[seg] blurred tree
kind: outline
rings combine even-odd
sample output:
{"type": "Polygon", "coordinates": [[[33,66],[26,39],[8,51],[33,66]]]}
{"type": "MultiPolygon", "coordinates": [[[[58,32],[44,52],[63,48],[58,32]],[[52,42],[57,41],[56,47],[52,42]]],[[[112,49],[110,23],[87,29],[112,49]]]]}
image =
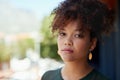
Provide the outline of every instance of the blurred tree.
{"type": "Polygon", "coordinates": [[[2,69],[2,67],[3,63],[7,63],[8,67],[9,65],[10,58],[15,57],[19,59],[22,59],[26,57],[26,50],[30,48],[34,49],[34,40],[31,38],[26,38],[24,39],[19,40],[16,42],[12,42],[9,44],[6,43],[4,39],[0,39],[0,69],[2,69]]]}
{"type": "Polygon", "coordinates": [[[17,50],[14,50],[13,55],[13,56],[18,58],[21,59],[22,59],[26,57],[26,50],[30,48],[33,49],[34,49],[34,40],[31,38],[28,38],[20,40],[16,43],[15,47],[17,48],[13,48],[17,50]]]}
{"type": "Polygon", "coordinates": [[[57,53],[57,48],[56,39],[54,35],[52,34],[50,26],[51,26],[51,22],[52,22],[54,16],[45,16],[42,21],[41,29],[40,30],[41,35],[42,33],[43,39],[41,43],[40,42],[41,48],[41,53],[40,51],[41,55],[40,53],[41,57],[46,58],[47,57],[52,58],[56,60],[61,60],[58,54],[57,53]]]}
{"type": "Polygon", "coordinates": [[[0,40],[0,63],[5,62],[9,62],[10,58],[15,57],[19,59],[22,59],[26,57],[26,50],[30,48],[33,49],[34,49],[34,39],[30,38],[26,38],[24,39],[18,40],[17,42],[13,42],[9,44],[7,44],[6,45],[5,40],[0,40]]]}
{"type": "Polygon", "coordinates": [[[7,62],[11,59],[10,58],[11,49],[4,44],[6,43],[2,40],[0,40],[0,63],[3,62],[7,62]]]}

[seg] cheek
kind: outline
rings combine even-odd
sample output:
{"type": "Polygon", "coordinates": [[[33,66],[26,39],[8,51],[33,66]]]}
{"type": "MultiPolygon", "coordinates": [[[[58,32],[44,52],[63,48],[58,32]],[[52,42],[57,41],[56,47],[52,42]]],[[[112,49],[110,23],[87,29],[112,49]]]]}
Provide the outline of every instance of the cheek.
{"type": "Polygon", "coordinates": [[[75,44],[77,44],[75,46],[78,52],[83,53],[87,53],[89,49],[89,45],[91,44],[84,42],[86,41],[81,41],[77,42],[77,40],[75,44]]]}
{"type": "Polygon", "coordinates": [[[58,38],[57,40],[58,50],[60,49],[62,42],[63,41],[58,38]]]}
{"type": "Polygon", "coordinates": [[[60,51],[62,47],[62,41],[58,39],[57,40],[58,52],[57,52],[59,56],[61,52],[60,51]]]}

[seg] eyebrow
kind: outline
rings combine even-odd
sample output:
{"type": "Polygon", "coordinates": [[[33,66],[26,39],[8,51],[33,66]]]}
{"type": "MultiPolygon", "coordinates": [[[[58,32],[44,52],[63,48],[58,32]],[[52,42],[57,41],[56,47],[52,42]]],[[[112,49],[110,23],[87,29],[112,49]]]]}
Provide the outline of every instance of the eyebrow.
{"type": "Polygon", "coordinates": [[[59,31],[62,31],[60,30],[64,31],[65,29],[64,28],[60,28],[59,31]]]}
{"type": "Polygon", "coordinates": [[[74,30],[76,31],[82,31],[82,29],[78,28],[76,29],[74,30]]]}
{"type": "MultiPolygon", "coordinates": [[[[81,28],[78,28],[74,30],[77,31],[84,33],[82,32],[86,32],[81,28]]],[[[63,28],[59,29],[59,31],[66,31],[64,30],[66,29],[63,28]]]]}
{"type": "Polygon", "coordinates": [[[79,29],[75,29],[75,31],[85,32],[85,30],[81,28],[77,28],[79,29]]]}
{"type": "MultiPolygon", "coordinates": [[[[65,29],[59,29],[59,31],[65,31],[65,29]]],[[[81,31],[83,30],[77,29],[74,30],[77,31],[81,31]]]]}

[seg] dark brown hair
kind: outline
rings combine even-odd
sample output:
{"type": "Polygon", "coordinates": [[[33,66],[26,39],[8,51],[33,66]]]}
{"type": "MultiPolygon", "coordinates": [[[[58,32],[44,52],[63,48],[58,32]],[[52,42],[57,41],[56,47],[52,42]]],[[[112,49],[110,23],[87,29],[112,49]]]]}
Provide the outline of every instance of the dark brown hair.
{"type": "Polygon", "coordinates": [[[52,13],[55,15],[55,16],[52,23],[52,31],[54,32],[60,29],[61,28],[65,27],[69,22],[74,21],[78,21],[78,26],[82,26],[82,28],[87,29],[91,30],[90,31],[90,35],[92,39],[93,38],[95,37],[99,39],[102,35],[102,34],[106,34],[110,33],[113,29],[113,25],[114,19],[113,21],[114,16],[113,14],[106,5],[98,0],[66,0],[62,2],[58,5],[58,7],[54,9],[52,13]]]}

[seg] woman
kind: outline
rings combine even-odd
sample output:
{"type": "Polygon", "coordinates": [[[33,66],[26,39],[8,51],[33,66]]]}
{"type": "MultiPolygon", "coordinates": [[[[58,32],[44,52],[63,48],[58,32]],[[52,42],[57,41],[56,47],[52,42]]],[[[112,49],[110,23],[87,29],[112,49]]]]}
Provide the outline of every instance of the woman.
{"type": "Polygon", "coordinates": [[[88,59],[91,60],[92,56],[91,50],[92,52],[96,46],[97,41],[100,40],[102,35],[110,33],[113,27],[113,17],[110,12],[109,8],[104,4],[97,0],[65,0],[53,11],[53,15],[54,13],[55,15],[52,25],[52,29],[53,33],[56,32],[58,33],[57,39],[58,47],[58,53],[62,59],[65,64],[64,67],[61,68],[56,70],[52,70],[47,72],[43,75],[42,80],[108,80],[104,75],[97,71],[88,63],[88,59]]]}

